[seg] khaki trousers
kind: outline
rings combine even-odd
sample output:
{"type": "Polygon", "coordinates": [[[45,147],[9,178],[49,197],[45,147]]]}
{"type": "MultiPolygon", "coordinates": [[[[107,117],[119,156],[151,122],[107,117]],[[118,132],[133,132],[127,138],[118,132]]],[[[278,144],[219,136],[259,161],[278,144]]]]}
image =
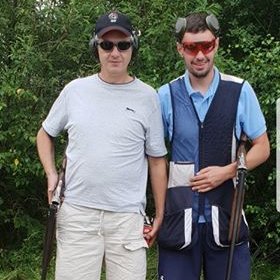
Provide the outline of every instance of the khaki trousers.
{"type": "Polygon", "coordinates": [[[146,252],[147,244],[143,237],[143,216],[136,213],[119,213],[100,210],[68,204],[64,202],[58,213],[57,222],[57,251],[55,280],[100,280],[102,264],[104,259],[107,280],[144,280],[146,277],[146,252]]]}

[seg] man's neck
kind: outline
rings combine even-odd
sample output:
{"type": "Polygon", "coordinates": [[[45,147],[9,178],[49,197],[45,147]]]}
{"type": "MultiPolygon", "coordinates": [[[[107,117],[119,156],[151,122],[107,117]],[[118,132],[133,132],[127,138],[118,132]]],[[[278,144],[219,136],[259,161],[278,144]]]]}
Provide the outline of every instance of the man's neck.
{"type": "Polygon", "coordinates": [[[100,79],[107,83],[114,84],[123,84],[131,82],[134,78],[127,73],[120,75],[107,75],[103,72],[100,72],[98,75],[100,79]]]}
{"type": "Polygon", "coordinates": [[[197,77],[190,73],[189,72],[190,81],[191,85],[194,90],[199,92],[203,95],[205,95],[209,88],[209,87],[211,84],[214,77],[214,68],[213,70],[209,72],[207,76],[203,77],[197,77]]]}

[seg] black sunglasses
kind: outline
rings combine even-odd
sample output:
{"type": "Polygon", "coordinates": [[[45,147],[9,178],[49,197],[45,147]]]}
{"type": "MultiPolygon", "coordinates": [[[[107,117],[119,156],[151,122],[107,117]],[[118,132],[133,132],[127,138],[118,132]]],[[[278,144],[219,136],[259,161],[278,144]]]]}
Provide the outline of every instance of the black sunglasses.
{"type": "Polygon", "coordinates": [[[114,46],[116,46],[119,52],[124,51],[125,51],[129,49],[132,45],[132,42],[128,41],[121,41],[114,43],[116,42],[106,41],[101,41],[103,42],[98,42],[97,45],[99,45],[104,51],[108,51],[108,52],[113,50],[114,46]]]}

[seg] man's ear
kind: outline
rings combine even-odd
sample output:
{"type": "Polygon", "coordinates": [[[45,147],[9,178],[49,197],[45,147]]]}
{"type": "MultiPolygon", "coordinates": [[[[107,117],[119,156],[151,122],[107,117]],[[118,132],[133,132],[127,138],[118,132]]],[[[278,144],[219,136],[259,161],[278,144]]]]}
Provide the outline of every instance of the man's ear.
{"type": "Polygon", "coordinates": [[[182,44],[181,44],[177,42],[176,44],[177,50],[180,56],[183,57],[183,48],[182,44]]]}
{"type": "Polygon", "coordinates": [[[216,53],[219,47],[219,37],[217,37],[216,40],[216,47],[215,45],[216,53]]]}

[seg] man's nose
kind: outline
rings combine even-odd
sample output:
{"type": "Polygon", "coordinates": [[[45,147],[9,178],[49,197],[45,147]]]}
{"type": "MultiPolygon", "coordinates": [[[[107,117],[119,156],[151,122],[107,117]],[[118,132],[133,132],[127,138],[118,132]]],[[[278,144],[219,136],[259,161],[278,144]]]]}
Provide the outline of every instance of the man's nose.
{"type": "Polygon", "coordinates": [[[118,50],[117,46],[114,45],[112,51],[111,50],[111,55],[119,55],[120,51],[118,50]]]}
{"type": "Polygon", "coordinates": [[[201,58],[202,59],[206,56],[204,54],[200,49],[196,55],[196,58],[200,59],[201,58]]]}

